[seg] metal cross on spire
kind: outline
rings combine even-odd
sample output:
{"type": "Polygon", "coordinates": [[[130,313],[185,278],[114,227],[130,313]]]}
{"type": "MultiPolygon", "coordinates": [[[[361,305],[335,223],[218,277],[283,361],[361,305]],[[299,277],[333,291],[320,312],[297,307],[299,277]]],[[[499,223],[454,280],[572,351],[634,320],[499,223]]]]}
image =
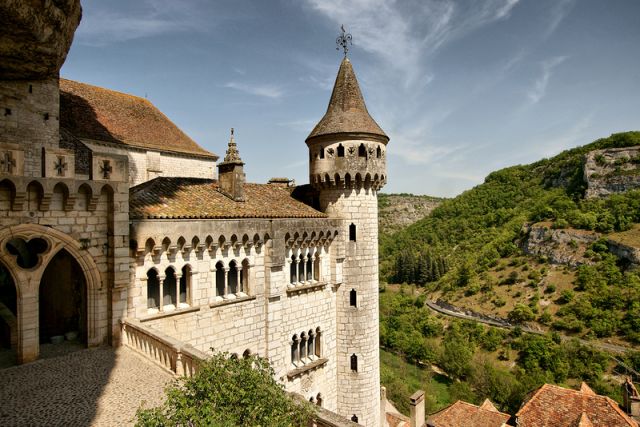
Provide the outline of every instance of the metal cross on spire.
{"type": "Polygon", "coordinates": [[[344,51],[344,55],[346,58],[348,51],[348,45],[352,45],[352,36],[350,33],[346,33],[344,26],[345,25],[341,25],[341,28],[342,34],[338,36],[339,37],[335,40],[337,45],[336,50],[340,50],[340,46],[344,51]]]}

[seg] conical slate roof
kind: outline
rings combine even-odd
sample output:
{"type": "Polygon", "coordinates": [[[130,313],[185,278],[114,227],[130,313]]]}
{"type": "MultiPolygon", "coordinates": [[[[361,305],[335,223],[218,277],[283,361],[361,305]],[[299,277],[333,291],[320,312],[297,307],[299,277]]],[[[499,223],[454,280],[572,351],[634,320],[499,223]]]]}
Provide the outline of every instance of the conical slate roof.
{"type": "Polygon", "coordinates": [[[307,142],[314,137],[339,134],[367,134],[384,138],[387,142],[389,138],[369,114],[357,81],[351,62],[345,57],[341,64],[337,75],[332,94],[326,113],[307,138],[307,142]]]}

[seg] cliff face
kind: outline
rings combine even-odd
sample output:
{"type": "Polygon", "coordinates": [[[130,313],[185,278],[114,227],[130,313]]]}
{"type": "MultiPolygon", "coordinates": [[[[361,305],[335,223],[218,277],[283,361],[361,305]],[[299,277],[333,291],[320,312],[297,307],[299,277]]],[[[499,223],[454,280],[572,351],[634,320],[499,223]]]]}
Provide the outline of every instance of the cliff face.
{"type": "Polygon", "coordinates": [[[589,260],[584,258],[584,254],[589,245],[595,241],[601,236],[597,233],[585,230],[569,229],[552,229],[550,223],[539,223],[526,227],[527,236],[523,243],[523,249],[525,253],[532,255],[545,256],[553,264],[564,264],[572,266],[593,263],[589,260]]]}
{"type": "Polygon", "coordinates": [[[410,225],[419,220],[425,217],[443,201],[443,199],[427,196],[406,195],[394,194],[379,194],[379,230],[381,234],[390,234],[410,225]]]}
{"type": "Polygon", "coordinates": [[[80,0],[3,0],[0,4],[0,27],[3,33],[0,39],[0,80],[12,80],[43,79],[57,75],[65,59],[72,42],[74,33],[81,19],[81,9],[80,0]]]}
{"type": "Polygon", "coordinates": [[[584,179],[587,184],[586,197],[600,197],[615,193],[620,193],[633,189],[640,188],[640,147],[615,148],[591,151],[587,154],[584,169],[584,179]]]}

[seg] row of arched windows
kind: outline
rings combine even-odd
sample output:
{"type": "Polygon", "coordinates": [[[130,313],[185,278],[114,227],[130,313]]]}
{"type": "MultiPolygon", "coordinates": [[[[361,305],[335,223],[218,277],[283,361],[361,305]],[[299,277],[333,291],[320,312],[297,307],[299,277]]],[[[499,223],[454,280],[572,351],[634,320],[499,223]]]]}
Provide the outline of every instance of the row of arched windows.
{"type": "Polygon", "coordinates": [[[320,327],[315,328],[315,332],[312,328],[308,331],[293,335],[291,343],[291,363],[295,366],[301,366],[314,360],[321,357],[322,351],[322,333],[320,327]]]}
{"type": "Polygon", "coordinates": [[[291,255],[290,262],[290,283],[293,285],[312,282],[314,281],[318,282],[321,281],[321,260],[319,252],[313,254],[310,252],[305,255],[303,253],[291,255]]]}
{"type": "Polygon", "coordinates": [[[309,399],[309,402],[316,405],[320,407],[322,407],[323,403],[323,397],[321,393],[319,393],[315,396],[311,396],[309,399]]]}
{"type": "Polygon", "coordinates": [[[236,296],[247,295],[249,292],[249,270],[250,264],[248,258],[239,263],[235,260],[230,261],[228,266],[226,268],[222,261],[218,261],[215,265],[215,281],[216,297],[228,297],[232,295],[236,296]]]}
{"type": "Polygon", "coordinates": [[[182,269],[177,272],[175,268],[171,266],[166,269],[162,275],[154,268],[150,269],[147,273],[147,309],[163,311],[176,309],[190,305],[191,301],[190,295],[191,289],[191,266],[185,265],[182,269]]]}

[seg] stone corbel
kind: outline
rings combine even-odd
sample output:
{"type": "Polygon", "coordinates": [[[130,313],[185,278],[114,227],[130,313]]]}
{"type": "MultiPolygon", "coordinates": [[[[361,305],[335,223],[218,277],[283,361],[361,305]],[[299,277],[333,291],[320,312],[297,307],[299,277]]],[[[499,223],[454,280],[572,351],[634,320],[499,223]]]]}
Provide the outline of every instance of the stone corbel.
{"type": "Polygon", "coordinates": [[[15,194],[12,205],[12,210],[15,211],[21,211],[24,209],[24,205],[27,198],[27,193],[24,191],[16,191],[15,194]]]}
{"type": "Polygon", "coordinates": [[[181,253],[184,255],[191,251],[192,247],[192,246],[188,244],[184,244],[181,249],[181,253]]]}
{"type": "Polygon", "coordinates": [[[99,200],[100,194],[93,194],[90,198],[88,202],[87,209],[88,211],[93,212],[97,209],[97,205],[99,200]]]}
{"type": "Polygon", "coordinates": [[[74,209],[76,200],[77,197],[75,193],[72,194],[70,193],[67,198],[64,206],[64,210],[67,211],[71,211],[74,209]]]}
{"type": "Polygon", "coordinates": [[[39,210],[42,211],[47,211],[49,210],[52,197],[53,193],[52,192],[44,191],[40,203],[39,210]]]}

